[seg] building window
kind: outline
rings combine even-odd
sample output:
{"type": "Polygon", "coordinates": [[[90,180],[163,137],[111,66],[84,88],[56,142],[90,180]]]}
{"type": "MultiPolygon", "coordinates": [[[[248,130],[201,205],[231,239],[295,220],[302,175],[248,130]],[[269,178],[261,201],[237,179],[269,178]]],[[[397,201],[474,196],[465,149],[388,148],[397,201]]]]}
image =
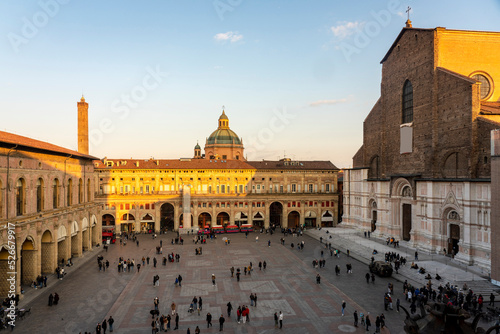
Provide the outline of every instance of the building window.
{"type": "Polygon", "coordinates": [[[292,184],[291,187],[292,185],[291,190],[292,188],[292,192],[296,192],[296,184],[292,184]]]}
{"type": "Polygon", "coordinates": [[[37,212],[41,212],[43,209],[43,202],[44,198],[43,187],[43,179],[41,178],[39,178],[37,182],[37,212]]]}
{"type": "Polygon", "coordinates": [[[225,193],[225,185],[221,185],[221,193],[225,193]]]}
{"type": "Polygon", "coordinates": [[[67,206],[71,206],[72,204],[72,179],[70,179],[68,180],[67,195],[67,206]]]}
{"type": "Polygon", "coordinates": [[[79,180],[78,181],[78,203],[82,203],[83,201],[83,180],[81,179],[79,180]]]}
{"type": "Polygon", "coordinates": [[[86,202],[91,201],[91,183],[90,179],[88,179],[87,184],[87,197],[86,202]]]}
{"type": "Polygon", "coordinates": [[[480,90],[480,98],[483,100],[488,98],[490,94],[491,89],[491,85],[490,82],[486,76],[482,74],[476,74],[472,76],[473,79],[481,83],[480,90]]]}
{"type": "Polygon", "coordinates": [[[283,193],[283,185],[280,185],[280,193],[283,193]]]}
{"type": "Polygon", "coordinates": [[[56,178],[55,180],[54,178],[52,190],[53,192],[53,208],[56,209],[59,205],[59,180],[56,178]]]}
{"type": "Polygon", "coordinates": [[[147,185],[145,186],[146,192],[147,193],[151,192],[150,191],[150,189],[149,185],[147,185]]]}
{"type": "Polygon", "coordinates": [[[309,189],[308,191],[311,193],[313,192],[313,184],[310,184],[308,185],[309,189]]]}
{"type": "Polygon", "coordinates": [[[403,90],[402,107],[402,122],[403,124],[410,123],[413,121],[413,90],[411,82],[408,79],[404,84],[403,90]]]}
{"type": "Polygon", "coordinates": [[[326,188],[326,192],[330,192],[330,184],[326,184],[325,186],[326,188]]]}
{"type": "Polygon", "coordinates": [[[243,193],[243,185],[239,185],[239,190],[240,188],[239,192],[242,193],[243,193]]]}
{"type": "Polygon", "coordinates": [[[16,183],[16,212],[17,216],[21,216],[25,213],[26,201],[26,184],[25,180],[21,178],[16,183]]]}

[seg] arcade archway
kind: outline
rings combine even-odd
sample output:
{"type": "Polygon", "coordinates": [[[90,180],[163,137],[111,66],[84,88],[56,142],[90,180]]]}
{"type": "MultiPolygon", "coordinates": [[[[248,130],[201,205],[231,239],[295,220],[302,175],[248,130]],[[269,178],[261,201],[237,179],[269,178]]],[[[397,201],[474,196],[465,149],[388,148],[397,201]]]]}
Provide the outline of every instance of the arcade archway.
{"type": "Polygon", "coordinates": [[[260,228],[264,227],[264,215],[262,212],[258,212],[254,214],[252,221],[253,226],[260,229],[260,228]]]}
{"type": "Polygon", "coordinates": [[[21,284],[26,285],[30,285],[36,278],[37,259],[35,247],[32,237],[28,237],[24,242],[21,247],[21,284]]]}
{"type": "Polygon", "coordinates": [[[129,233],[133,231],[135,226],[135,216],[129,213],[125,213],[121,218],[120,231],[125,233],[129,233]]]}
{"type": "Polygon", "coordinates": [[[205,212],[204,212],[200,214],[198,218],[198,227],[201,229],[208,225],[209,226],[211,226],[211,216],[209,213],[205,212]]]}
{"type": "Polygon", "coordinates": [[[273,226],[281,226],[283,221],[283,205],[279,202],[273,202],[270,206],[270,225],[273,226]]]}
{"type": "Polygon", "coordinates": [[[174,230],[174,207],[172,204],[168,203],[163,203],[160,209],[160,226],[161,230],[165,231],[168,230],[174,230]]]}
{"type": "MultiPolygon", "coordinates": [[[[9,266],[9,253],[10,247],[7,246],[9,245],[2,245],[4,246],[0,246],[0,273],[6,273],[10,271],[9,266]]],[[[9,292],[9,284],[0,284],[0,296],[7,296],[9,292]]],[[[3,282],[7,282],[5,278],[3,282]]]]}
{"type": "Polygon", "coordinates": [[[55,253],[55,243],[53,239],[52,233],[47,229],[42,235],[41,242],[41,270],[42,274],[52,274],[56,268],[55,253]]]}
{"type": "Polygon", "coordinates": [[[60,264],[64,265],[64,263],[70,256],[70,252],[69,245],[70,241],[68,235],[67,236],[67,231],[64,225],[62,225],[58,228],[57,243],[57,263],[60,264]]]}
{"type": "Polygon", "coordinates": [[[241,212],[237,212],[235,216],[235,224],[240,227],[243,224],[247,224],[248,222],[248,217],[245,213],[241,212]]]}
{"type": "Polygon", "coordinates": [[[297,211],[293,211],[288,214],[288,228],[291,229],[296,229],[300,224],[300,215],[297,211]]]}
{"type": "Polygon", "coordinates": [[[333,214],[331,211],[327,210],[323,212],[321,219],[321,226],[324,227],[332,227],[333,225],[333,214]]]}
{"type": "Polygon", "coordinates": [[[305,214],[305,226],[308,227],[316,227],[316,222],[317,216],[316,212],[312,211],[307,211],[305,214]]]}
{"type": "Polygon", "coordinates": [[[225,226],[229,224],[229,222],[230,218],[228,213],[224,212],[220,212],[217,216],[216,225],[220,225],[225,226]]]}

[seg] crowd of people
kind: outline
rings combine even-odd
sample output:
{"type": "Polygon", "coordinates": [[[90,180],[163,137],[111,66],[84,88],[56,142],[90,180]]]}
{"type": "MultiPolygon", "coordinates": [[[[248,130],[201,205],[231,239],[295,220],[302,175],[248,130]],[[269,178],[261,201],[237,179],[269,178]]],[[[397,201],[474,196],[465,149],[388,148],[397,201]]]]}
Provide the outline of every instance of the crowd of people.
{"type": "MultiPolygon", "coordinates": [[[[418,307],[429,300],[440,301],[450,305],[458,306],[473,313],[483,311],[484,297],[465,287],[461,289],[449,283],[435,288],[432,283],[432,278],[429,274],[426,278],[430,281],[426,285],[416,289],[407,282],[403,284],[404,295],[411,313],[415,313],[418,307]]],[[[250,322],[250,315],[252,307],[257,307],[258,303],[257,293],[251,291],[249,298],[249,305],[245,303],[234,308],[231,302],[227,302],[227,315],[221,314],[213,315],[209,312],[203,312],[203,300],[201,296],[194,296],[187,311],[187,317],[197,313],[201,321],[205,320],[208,328],[212,327],[212,321],[219,321],[219,330],[223,332],[225,323],[231,319],[239,324],[245,324],[250,322]]],[[[160,303],[160,299],[156,297],[153,301],[153,307],[150,312],[151,318],[151,327],[153,334],[162,331],[177,330],[184,313],[180,313],[175,302],[166,302],[167,307],[160,303]]],[[[355,309],[353,313],[354,327],[363,326],[368,332],[374,324],[376,333],[386,326],[386,319],[383,312],[376,316],[360,313],[355,309]]],[[[321,238],[320,243],[322,248],[315,253],[319,258],[312,261],[313,268],[327,268],[324,253],[330,252],[330,256],[340,260],[341,251],[321,238]]],[[[383,295],[384,312],[399,311],[401,304],[401,300],[395,297],[393,284],[389,283],[383,295]]],[[[230,278],[240,282],[243,276],[251,275],[254,270],[253,263],[236,267],[230,267],[230,278]]],[[[386,262],[393,263],[397,271],[402,265],[406,265],[406,258],[398,253],[394,252],[385,252],[384,257],[386,262]]],[[[133,272],[135,266],[139,272],[141,263],[135,264],[134,260],[120,258],[118,260],[118,272],[133,272]]],[[[283,236],[280,240],[282,245],[289,244],[292,250],[296,249],[300,251],[304,249],[304,241],[287,242],[286,236],[295,232],[297,237],[298,231],[282,230],[283,236]]],[[[111,317],[96,325],[96,333],[106,333],[106,329],[113,329],[110,323],[115,321],[111,317]]],[[[180,262],[180,255],[171,252],[162,258],[162,264],[180,262]]],[[[273,313],[275,328],[283,328],[283,311],[273,313]]],[[[110,263],[100,255],[98,259],[99,271],[107,271],[110,263]]],[[[155,269],[157,264],[156,257],[143,256],[142,261],[142,266],[149,265],[152,260],[155,269]]],[[[206,244],[207,238],[203,235],[193,236],[193,244],[206,244]]],[[[336,275],[341,275],[340,262],[328,260],[333,262],[328,268],[334,268],[336,275]]],[[[346,302],[342,301],[340,308],[342,316],[350,314],[346,302]]],[[[267,265],[266,260],[259,260],[258,265],[259,271],[266,271],[267,265]]],[[[346,275],[353,274],[353,265],[349,261],[345,265],[346,275]]],[[[375,284],[375,274],[366,273],[366,282],[375,284]]],[[[175,275],[175,287],[182,287],[182,275],[175,275]]],[[[49,306],[57,305],[56,294],[49,296],[49,306]]],[[[156,272],[153,278],[153,286],[159,286],[160,275],[156,272]]],[[[216,275],[209,273],[207,279],[212,282],[212,286],[216,286],[216,275]]],[[[173,238],[171,244],[183,245],[182,237],[173,238]]],[[[163,255],[163,246],[160,240],[160,246],[155,246],[156,254],[163,255]]],[[[198,245],[195,249],[195,255],[202,255],[202,247],[198,245]]],[[[321,284],[321,275],[315,271],[316,284],[321,284]]],[[[194,333],[200,333],[202,324],[196,324],[194,333]]],[[[387,243],[398,246],[399,242],[391,238],[387,243]]],[[[422,269],[414,262],[415,269],[422,269]]],[[[350,256],[348,249],[344,255],[350,256]]],[[[438,274],[435,279],[441,280],[438,274]]],[[[418,253],[414,258],[418,261],[418,253]]],[[[192,328],[187,328],[189,334],[192,328]]],[[[269,241],[266,246],[271,246],[269,241]]],[[[190,323],[194,322],[191,317],[190,323]]]]}

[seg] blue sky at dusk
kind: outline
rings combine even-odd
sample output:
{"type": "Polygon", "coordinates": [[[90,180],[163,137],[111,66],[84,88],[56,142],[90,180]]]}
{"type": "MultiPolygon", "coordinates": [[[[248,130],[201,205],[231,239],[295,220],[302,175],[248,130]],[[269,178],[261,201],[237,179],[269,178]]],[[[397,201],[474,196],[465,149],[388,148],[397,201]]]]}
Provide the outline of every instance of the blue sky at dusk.
{"type": "Polygon", "coordinates": [[[0,130],[31,137],[73,149],[77,149],[77,102],[83,93],[89,105],[90,153],[101,158],[168,158],[191,157],[197,140],[203,148],[205,140],[215,128],[224,104],[232,128],[243,140],[249,160],[276,159],[284,156],[302,160],[329,160],[339,167],[350,167],[353,156],[361,145],[363,121],[380,94],[381,60],[405,24],[407,6],[412,6],[411,17],[414,27],[429,28],[440,26],[453,29],[500,31],[500,1],[488,1],[279,1],[220,0],[198,1],[96,1],[43,0],[39,1],[0,1],[0,42],[0,130]]]}

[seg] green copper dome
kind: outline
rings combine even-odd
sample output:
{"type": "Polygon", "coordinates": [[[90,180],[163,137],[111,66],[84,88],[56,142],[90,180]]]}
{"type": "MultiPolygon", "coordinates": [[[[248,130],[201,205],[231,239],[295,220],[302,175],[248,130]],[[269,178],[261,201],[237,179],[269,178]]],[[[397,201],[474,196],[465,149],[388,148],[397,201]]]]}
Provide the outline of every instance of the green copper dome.
{"type": "Polygon", "coordinates": [[[216,130],[208,137],[207,142],[208,145],[213,144],[234,144],[241,145],[241,141],[240,139],[236,134],[236,133],[231,130],[227,128],[220,128],[216,130]]]}

